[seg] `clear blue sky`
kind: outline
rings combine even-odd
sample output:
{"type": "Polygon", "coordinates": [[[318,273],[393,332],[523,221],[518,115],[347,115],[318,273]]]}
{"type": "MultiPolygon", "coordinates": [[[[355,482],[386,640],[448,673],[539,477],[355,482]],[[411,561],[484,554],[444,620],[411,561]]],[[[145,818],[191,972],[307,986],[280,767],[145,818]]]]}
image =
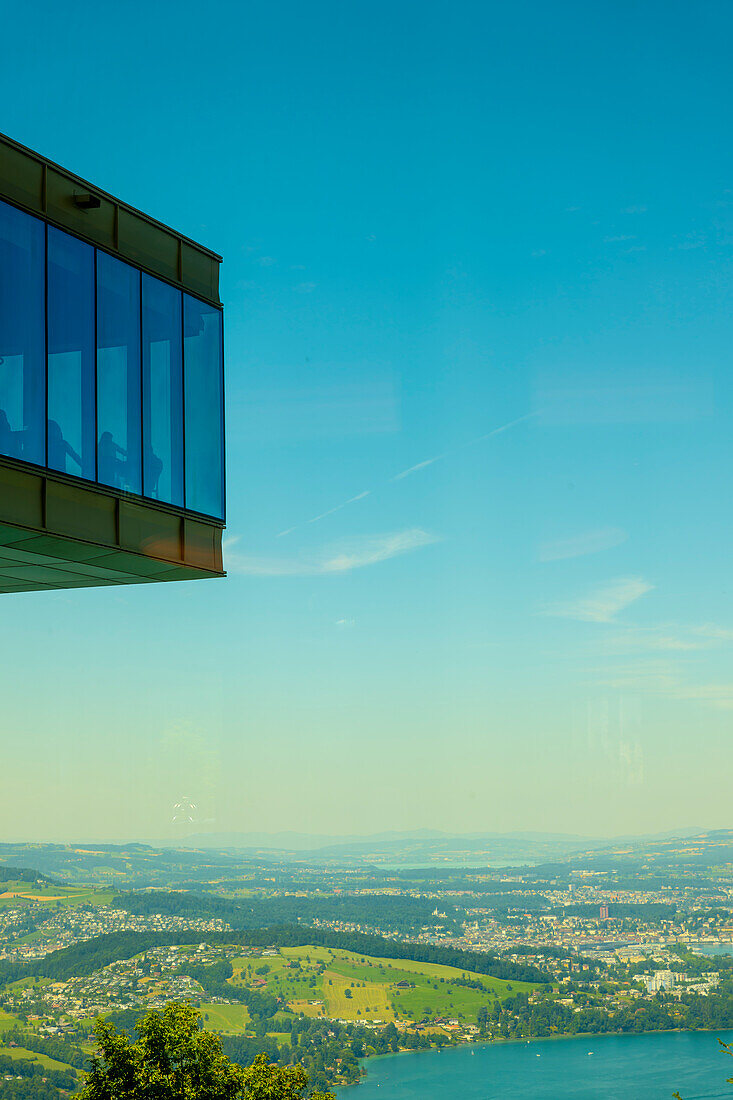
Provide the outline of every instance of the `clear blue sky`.
{"type": "Polygon", "coordinates": [[[679,825],[730,826],[733,703],[731,573],[732,256],[731,5],[721,3],[232,3],[150,2],[54,4],[43,0],[5,10],[0,88],[5,132],[223,254],[228,398],[228,580],[4,597],[0,672],[3,707],[0,832],[5,837],[173,837],[172,806],[185,797],[196,805],[197,829],[353,832],[428,826],[453,830],[657,831],[679,825]]]}

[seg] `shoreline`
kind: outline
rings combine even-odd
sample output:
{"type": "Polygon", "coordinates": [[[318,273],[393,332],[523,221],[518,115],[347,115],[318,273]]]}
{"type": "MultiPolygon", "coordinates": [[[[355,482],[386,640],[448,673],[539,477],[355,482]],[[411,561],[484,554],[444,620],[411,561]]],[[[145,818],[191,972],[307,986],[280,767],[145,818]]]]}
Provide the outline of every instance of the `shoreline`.
{"type": "MultiPolygon", "coordinates": [[[[733,1028],[701,1028],[691,1028],[658,1029],[639,1032],[619,1031],[611,1031],[519,1038],[482,1039],[449,1044],[445,1047],[432,1047],[416,1050],[407,1050],[393,1051],[359,1059],[360,1065],[364,1066],[387,1059],[410,1055],[442,1054],[444,1050],[511,1045],[527,1045],[535,1043],[569,1041],[583,1039],[620,1037],[641,1038],[652,1035],[689,1034],[714,1034],[718,1032],[733,1035],[733,1028]]],[[[368,1076],[368,1069],[358,1081],[328,1087],[342,1092],[347,1089],[357,1088],[368,1076]]]]}

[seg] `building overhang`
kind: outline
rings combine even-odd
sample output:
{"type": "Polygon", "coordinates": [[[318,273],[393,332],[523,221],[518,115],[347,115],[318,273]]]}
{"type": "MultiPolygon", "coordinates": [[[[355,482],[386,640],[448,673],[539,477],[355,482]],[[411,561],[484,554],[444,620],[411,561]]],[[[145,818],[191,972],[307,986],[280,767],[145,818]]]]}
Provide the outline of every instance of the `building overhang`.
{"type": "Polygon", "coordinates": [[[21,592],[223,577],[221,544],[223,524],[114,491],[0,458],[0,593],[21,592]]]}

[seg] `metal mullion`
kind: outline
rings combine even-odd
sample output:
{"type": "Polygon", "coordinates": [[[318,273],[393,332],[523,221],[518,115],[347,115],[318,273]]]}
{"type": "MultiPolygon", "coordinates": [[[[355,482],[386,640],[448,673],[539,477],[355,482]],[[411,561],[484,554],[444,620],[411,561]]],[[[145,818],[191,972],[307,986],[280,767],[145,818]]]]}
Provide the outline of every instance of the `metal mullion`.
{"type": "Polygon", "coordinates": [[[221,337],[220,352],[220,362],[221,414],[220,426],[221,442],[221,469],[220,473],[221,481],[221,514],[218,518],[225,522],[226,518],[226,434],[225,427],[226,411],[225,407],[224,354],[224,320],[223,311],[220,311],[220,333],[221,337]]]}
{"type": "Polygon", "coordinates": [[[144,375],[143,360],[144,354],[143,331],[143,271],[138,268],[139,306],[139,367],[140,389],[140,458],[141,462],[140,473],[140,496],[145,497],[145,469],[144,424],[144,375]]]}
{"type": "Polygon", "coordinates": [[[181,436],[182,454],[182,481],[183,499],[182,504],[183,508],[187,509],[186,478],[186,380],[185,357],[185,325],[184,321],[185,313],[185,295],[180,291],[181,335],[181,426],[182,432],[181,436]]]}
{"type": "MultiPolygon", "coordinates": [[[[49,401],[49,350],[48,327],[48,223],[44,221],[44,369],[44,425],[43,429],[44,447],[43,461],[44,467],[48,470],[48,423],[49,401]]],[[[42,516],[43,526],[46,527],[47,523],[46,490],[46,482],[44,478],[42,501],[42,516]]]]}
{"type": "Polygon", "coordinates": [[[98,457],[98,389],[99,385],[98,374],[98,306],[97,263],[97,249],[94,248],[93,276],[94,338],[94,350],[93,354],[94,360],[94,477],[95,483],[99,484],[98,457]]]}

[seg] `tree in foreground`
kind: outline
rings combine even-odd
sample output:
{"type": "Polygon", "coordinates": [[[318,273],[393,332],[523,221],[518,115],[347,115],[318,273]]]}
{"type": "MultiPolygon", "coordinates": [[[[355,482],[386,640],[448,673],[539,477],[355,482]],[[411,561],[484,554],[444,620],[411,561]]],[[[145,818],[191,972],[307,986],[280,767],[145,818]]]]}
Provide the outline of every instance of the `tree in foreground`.
{"type": "MultiPolygon", "coordinates": [[[[82,1100],[304,1100],[308,1087],[308,1077],[302,1066],[279,1066],[268,1063],[266,1055],[260,1055],[250,1067],[242,1068],[223,1055],[218,1037],[202,1029],[199,1012],[191,1004],[174,1002],[167,1005],[163,1012],[150,1011],[136,1024],[139,1037],[135,1042],[99,1017],[96,1022],[94,1032],[99,1051],[91,1060],[91,1067],[84,1086],[78,1096],[82,1100]]],[[[312,1100],[335,1100],[333,1093],[311,1093],[312,1100]]]]}

